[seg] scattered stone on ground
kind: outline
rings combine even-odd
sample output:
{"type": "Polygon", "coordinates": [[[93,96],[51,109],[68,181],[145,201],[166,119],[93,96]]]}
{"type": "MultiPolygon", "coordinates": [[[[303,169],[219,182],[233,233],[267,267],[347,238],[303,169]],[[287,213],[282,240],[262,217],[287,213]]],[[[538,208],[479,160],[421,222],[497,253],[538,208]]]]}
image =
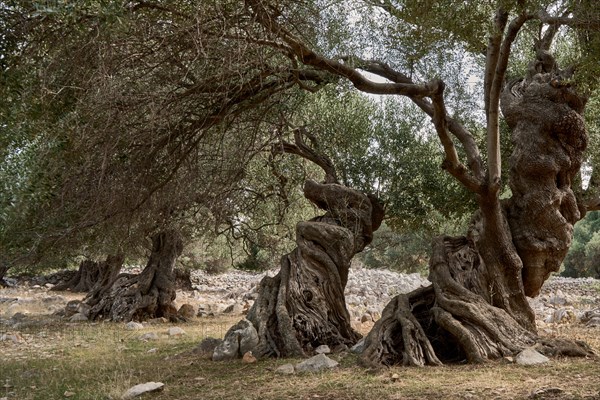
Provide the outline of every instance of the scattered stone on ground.
{"type": "Polygon", "coordinates": [[[132,387],[125,392],[122,397],[123,400],[128,400],[146,393],[155,392],[160,391],[164,389],[164,383],[158,382],[146,382],[148,383],[139,384],[132,387]]]}
{"type": "Polygon", "coordinates": [[[186,333],[182,328],[178,327],[172,327],[168,329],[167,334],[172,337],[174,337],[172,336],[179,337],[185,335],[186,333]]]}
{"type": "Polygon", "coordinates": [[[295,370],[298,372],[318,372],[327,369],[333,368],[338,366],[338,362],[335,361],[323,354],[318,354],[300,363],[295,366],[295,370]]]}
{"type": "Polygon", "coordinates": [[[158,334],[154,332],[149,332],[144,334],[139,337],[139,340],[146,341],[154,340],[158,340],[159,338],[158,334]]]}
{"type": "Polygon", "coordinates": [[[177,313],[179,317],[183,318],[187,320],[194,318],[196,316],[196,312],[193,305],[189,304],[190,303],[188,303],[182,304],[177,313]]]}
{"type": "Polygon", "coordinates": [[[126,329],[131,330],[140,330],[144,328],[143,324],[134,321],[130,321],[125,325],[126,329]]]}
{"type": "Polygon", "coordinates": [[[256,363],[257,361],[256,357],[253,356],[252,351],[248,351],[243,355],[242,360],[242,362],[246,364],[256,363]]]}
{"type": "Polygon", "coordinates": [[[285,364],[280,366],[274,371],[277,373],[283,375],[290,375],[294,374],[295,370],[293,365],[291,364],[285,364]]]}
{"type": "Polygon", "coordinates": [[[315,353],[318,354],[329,354],[331,353],[331,349],[326,345],[320,345],[315,349],[315,353]]]}
{"type": "Polygon", "coordinates": [[[522,351],[515,356],[515,362],[520,365],[537,365],[546,363],[550,361],[549,358],[541,354],[532,348],[527,348],[522,351]]]}
{"type": "Polygon", "coordinates": [[[250,321],[243,319],[229,329],[221,343],[215,348],[212,359],[216,361],[228,360],[241,357],[245,353],[254,349],[257,345],[259,340],[256,330],[250,321]]]}

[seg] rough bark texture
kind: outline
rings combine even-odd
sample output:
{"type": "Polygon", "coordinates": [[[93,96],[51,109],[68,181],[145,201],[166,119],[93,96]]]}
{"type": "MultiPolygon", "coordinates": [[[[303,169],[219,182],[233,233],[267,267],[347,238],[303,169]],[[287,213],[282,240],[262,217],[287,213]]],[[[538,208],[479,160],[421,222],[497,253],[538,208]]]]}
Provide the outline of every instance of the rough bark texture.
{"type": "Polygon", "coordinates": [[[77,271],[73,277],[67,281],[56,285],[50,290],[57,291],[87,292],[99,281],[101,274],[101,263],[87,259],[81,262],[77,271]]]}
{"type": "Polygon", "coordinates": [[[118,276],[113,283],[98,289],[98,293],[87,297],[88,304],[92,306],[90,313],[90,319],[106,319],[114,321],[120,321],[143,320],[160,317],[164,317],[171,320],[177,320],[177,311],[173,303],[176,295],[173,279],[173,270],[176,259],[181,253],[183,247],[181,238],[177,232],[171,230],[160,232],[152,237],[152,251],[148,262],[144,270],[138,275],[123,274],[118,276]]]}
{"type": "Polygon", "coordinates": [[[5,281],[4,278],[9,269],[9,266],[5,264],[1,263],[0,264],[0,286],[3,287],[8,286],[5,281]]]}
{"type": "Polygon", "coordinates": [[[105,294],[112,286],[115,281],[118,277],[124,261],[124,257],[121,253],[120,255],[109,255],[105,261],[101,263],[100,268],[101,273],[99,278],[94,285],[89,291],[84,301],[86,303],[91,307],[97,305],[102,299],[105,294]]]}
{"type": "Polygon", "coordinates": [[[536,296],[550,272],[557,270],[571,243],[573,225],[581,216],[570,184],[579,169],[588,139],[581,114],[585,102],[574,91],[561,81],[560,70],[551,70],[534,70],[527,79],[508,85],[502,96],[503,113],[512,131],[514,150],[510,160],[510,185],[513,197],[502,203],[494,191],[483,191],[479,196],[480,211],[475,215],[466,237],[441,237],[434,240],[429,278],[433,285],[395,298],[386,308],[366,339],[362,360],[367,364],[437,365],[441,363],[463,361],[478,362],[514,354],[529,346],[537,345],[538,350],[550,355],[592,355],[590,347],[578,342],[541,340],[537,335],[533,313],[525,296],[536,296]]]}
{"type": "Polygon", "coordinates": [[[383,217],[383,208],[379,202],[359,192],[337,184],[321,184],[307,180],[304,189],[304,196],[322,209],[327,211],[325,215],[297,224],[296,231],[297,249],[282,257],[280,273],[273,277],[265,277],[259,285],[259,296],[247,317],[258,331],[259,345],[253,350],[254,356],[303,356],[311,353],[317,346],[325,344],[335,349],[354,344],[361,336],[351,328],[349,314],[346,307],[344,294],[351,258],[371,241],[373,232],[379,227],[383,217]]]}

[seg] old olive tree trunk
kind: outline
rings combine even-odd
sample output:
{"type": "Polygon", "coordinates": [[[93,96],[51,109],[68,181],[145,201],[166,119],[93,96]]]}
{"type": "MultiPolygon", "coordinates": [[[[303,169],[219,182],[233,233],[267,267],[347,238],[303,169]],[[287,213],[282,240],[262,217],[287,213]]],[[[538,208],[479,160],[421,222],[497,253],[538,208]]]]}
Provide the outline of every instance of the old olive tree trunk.
{"type": "Polygon", "coordinates": [[[298,223],[296,227],[296,238],[297,248],[282,258],[280,272],[274,277],[265,277],[259,285],[259,296],[247,316],[257,330],[259,343],[252,353],[257,356],[302,356],[311,353],[319,344],[336,348],[353,345],[361,336],[351,328],[349,314],[346,307],[344,293],[352,257],[371,242],[373,231],[379,227],[383,217],[383,208],[377,200],[336,183],[322,184],[307,180],[304,187],[304,196],[320,208],[326,211],[324,215],[308,221],[298,223]]]}
{"type": "Polygon", "coordinates": [[[510,159],[509,185],[513,196],[503,202],[496,194],[483,190],[478,197],[480,209],[473,218],[468,234],[463,237],[439,237],[434,241],[429,276],[432,285],[395,298],[390,302],[366,339],[366,348],[361,359],[368,364],[438,365],[442,363],[466,360],[474,363],[515,354],[526,347],[535,345],[545,354],[586,355],[591,354],[589,347],[582,343],[563,341],[552,342],[538,338],[534,315],[525,296],[536,296],[551,272],[557,271],[571,243],[574,223],[582,217],[571,184],[580,167],[588,138],[581,113],[585,102],[567,84],[562,84],[557,70],[535,72],[528,78],[506,85],[502,95],[502,111],[511,130],[514,149],[510,159]]]}
{"type": "Polygon", "coordinates": [[[152,250],[147,265],[139,275],[122,274],[115,278],[107,277],[104,283],[92,291],[86,299],[87,304],[91,306],[90,319],[105,319],[116,321],[144,320],[153,318],[164,317],[171,320],[177,319],[177,311],[173,303],[176,295],[173,277],[173,269],[177,258],[183,250],[182,238],[175,230],[168,230],[155,234],[152,238],[152,250]]]}

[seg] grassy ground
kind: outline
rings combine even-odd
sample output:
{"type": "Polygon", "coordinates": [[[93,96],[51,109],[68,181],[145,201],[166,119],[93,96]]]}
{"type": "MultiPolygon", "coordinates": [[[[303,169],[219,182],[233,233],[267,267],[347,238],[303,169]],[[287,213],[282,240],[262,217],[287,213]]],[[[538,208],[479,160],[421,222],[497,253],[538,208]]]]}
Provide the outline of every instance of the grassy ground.
{"type": "MultiPolygon", "coordinates": [[[[273,369],[292,360],[264,360],[254,364],[243,364],[239,361],[218,363],[202,359],[190,352],[204,336],[222,337],[225,332],[240,317],[212,318],[179,325],[188,333],[180,338],[169,338],[165,333],[170,325],[151,325],[140,331],[125,330],[124,324],[100,323],[67,324],[59,322],[40,321],[19,329],[20,343],[9,341],[0,342],[0,399],[117,399],[128,388],[136,384],[151,381],[165,382],[165,390],[161,393],[145,395],[143,399],[376,399],[527,399],[533,390],[546,387],[559,387],[564,391],[553,398],[578,399],[600,399],[600,361],[596,359],[557,359],[544,366],[524,367],[504,362],[492,362],[479,366],[450,366],[431,368],[393,368],[380,371],[370,371],[357,366],[355,355],[335,356],[341,364],[337,369],[319,374],[277,375],[273,369]],[[161,336],[158,340],[143,342],[138,337],[147,332],[156,332],[161,336]]],[[[600,331],[570,325],[553,330],[550,334],[587,340],[596,350],[600,350],[600,331]]],[[[17,332],[4,331],[0,326],[0,334],[17,332]]]]}

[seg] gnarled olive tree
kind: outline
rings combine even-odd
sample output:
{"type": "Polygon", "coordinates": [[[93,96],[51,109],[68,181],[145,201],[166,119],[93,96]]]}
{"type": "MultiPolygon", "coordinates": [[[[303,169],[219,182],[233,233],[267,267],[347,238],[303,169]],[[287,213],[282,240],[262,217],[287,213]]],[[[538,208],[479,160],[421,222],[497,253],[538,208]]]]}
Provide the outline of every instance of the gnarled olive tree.
{"type": "MultiPolygon", "coordinates": [[[[557,271],[571,242],[573,225],[587,210],[598,206],[575,196],[571,185],[580,168],[587,142],[587,135],[582,114],[587,99],[572,83],[572,69],[561,70],[548,50],[560,26],[597,28],[600,18],[595,14],[585,21],[567,11],[559,17],[552,17],[539,5],[498,3],[485,53],[485,68],[483,82],[487,160],[481,156],[474,134],[448,113],[444,97],[445,84],[440,78],[418,83],[383,62],[365,60],[352,56],[328,57],[318,53],[287,25],[285,19],[273,12],[274,6],[265,1],[249,0],[248,4],[258,21],[272,36],[274,41],[301,63],[347,79],[359,90],[373,94],[406,96],[431,118],[445,153],[443,167],[477,198],[479,208],[466,235],[462,237],[440,237],[434,240],[430,266],[431,286],[394,298],[387,306],[367,338],[362,359],[369,364],[433,365],[462,360],[477,362],[513,354],[536,343],[544,352],[552,354],[587,355],[591,350],[584,344],[572,342],[551,343],[538,337],[533,313],[525,296],[535,296],[552,271],[557,271]],[[528,24],[539,24],[540,37],[536,44],[536,56],[523,79],[507,82],[506,74],[513,44],[518,34],[528,24]],[[501,200],[500,111],[512,132],[513,151],[510,160],[509,184],[511,197],[501,200]],[[369,80],[360,70],[386,78],[385,82],[369,80]]],[[[405,15],[411,2],[396,7],[395,2],[385,0],[373,3],[392,15],[405,15]]]]}
{"type": "Polygon", "coordinates": [[[373,196],[364,194],[339,184],[332,162],[315,148],[311,148],[304,143],[302,129],[295,132],[295,144],[282,143],[281,151],[296,154],[313,162],[325,169],[326,175],[324,184],[308,180],[304,183],[304,196],[326,214],[296,224],[296,248],[290,253],[282,257],[280,271],[275,277],[264,277],[259,286],[259,295],[247,317],[257,330],[259,341],[253,352],[256,356],[303,356],[310,353],[320,345],[327,345],[335,349],[353,345],[361,337],[351,326],[344,293],[352,257],[371,242],[374,231],[380,226],[384,214],[382,204],[373,196]]]}

